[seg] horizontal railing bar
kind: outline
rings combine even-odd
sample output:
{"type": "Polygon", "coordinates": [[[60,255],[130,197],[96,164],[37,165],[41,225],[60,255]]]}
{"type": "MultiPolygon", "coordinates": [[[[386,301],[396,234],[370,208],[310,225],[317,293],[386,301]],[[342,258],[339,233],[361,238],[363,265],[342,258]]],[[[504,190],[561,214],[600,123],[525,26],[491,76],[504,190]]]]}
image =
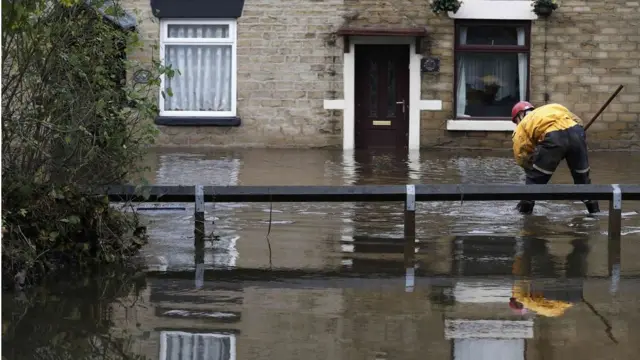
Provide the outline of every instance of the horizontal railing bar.
{"type": "MultiPolygon", "coordinates": [[[[263,280],[218,280],[210,277],[204,278],[204,285],[199,291],[206,300],[208,295],[215,297],[216,291],[236,291],[240,292],[247,288],[288,289],[374,289],[378,290],[383,287],[403,288],[406,280],[404,276],[373,278],[348,278],[290,279],[273,281],[263,280]]],[[[171,290],[158,289],[155,284],[151,284],[152,302],[183,302],[194,301],[192,296],[178,295],[183,287],[185,291],[193,289],[193,273],[192,278],[188,280],[184,279],[185,285],[177,284],[176,280],[168,278],[162,278],[171,281],[174,286],[171,290]]],[[[469,281],[469,278],[426,277],[416,276],[413,283],[415,288],[425,288],[434,286],[443,287],[454,287],[457,281],[469,281]]],[[[631,277],[622,277],[620,286],[626,289],[632,288],[636,290],[640,279],[631,277]]],[[[608,283],[611,279],[604,277],[579,279],[589,283],[608,283]]],[[[513,280],[504,279],[503,285],[511,289],[513,285],[513,280]]],[[[534,281],[547,281],[535,279],[534,281]]],[[[238,298],[243,297],[239,293],[238,298]]]]}
{"type": "MultiPolygon", "coordinates": [[[[242,268],[225,270],[221,269],[205,269],[203,276],[205,281],[226,282],[256,281],[261,282],[283,282],[288,280],[299,281],[303,280],[312,281],[334,281],[338,279],[354,279],[361,280],[372,279],[397,279],[404,278],[406,269],[400,268],[394,269],[387,269],[378,272],[336,271],[327,270],[271,269],[242,268]]],[[[446,279],[460,281],[474,281],[488,283],[499,281],[512,284],[514,280],[525,279],[548,283],[565,283],[567,279],[560,276],[552,277],[533,274],[526,277],[520,277],[509,274],[501,275],[462,275],[447,273],[433,273],[418,267],[415,271],[415,278],[432,279],[446,279]]],[[[151,279],[183,280],[193,280],[195,270],[171,270],[167,271],[145,271],[146,276],[151,279]]],[[[569,282],[578,280],[610,280],[610,276],[602,275],[586,275],[582,277],[569,280],[569,282]]],[[[640,281],[640,274],[622,274],[619,279],[640,281]]]]}
{"type": "MultiPolygon", "coordinates": [[[[354,185],[352,186],[204,186],[204,201],[209,202],[377,202],[401,202],[406,200],[406,185],[354,185]]],[[[512,200],[611,200],[613,191],[612,185],[606,184],[573,185],[569,184],[526,185],[521,184],[424,184],[415,186],[415,201],[489,201],[512,200]]],[[[106,187],[98,191],[98,195],[107,195],[111,201],[151,202],[195,202],[195,186],[143,186],[115,185],[106,187]]],[[[622,200],[640,200],[640,184],[619,185],[622,200]]]]}

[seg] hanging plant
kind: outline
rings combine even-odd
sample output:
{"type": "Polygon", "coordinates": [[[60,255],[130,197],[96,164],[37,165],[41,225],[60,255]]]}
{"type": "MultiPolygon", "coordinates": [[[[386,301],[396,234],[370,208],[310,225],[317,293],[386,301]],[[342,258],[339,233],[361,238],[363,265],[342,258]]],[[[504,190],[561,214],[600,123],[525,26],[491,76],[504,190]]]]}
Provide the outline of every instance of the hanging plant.
{"type": "Polygon", "coordinates": [[[458,0],[431,0],[431,8],[434,14],[439,14],[443,12],[447,12],[452,11],[450,12],[456,13],[459,9],[462,4],[462,2],[458,0]]]}
{"type": "Polygon", "coordinates": [[[544,17],[550,16],[552,12],[558,8],[556,0],[533,0],[532,3],[533,10],[536,15],[544,17]]]}

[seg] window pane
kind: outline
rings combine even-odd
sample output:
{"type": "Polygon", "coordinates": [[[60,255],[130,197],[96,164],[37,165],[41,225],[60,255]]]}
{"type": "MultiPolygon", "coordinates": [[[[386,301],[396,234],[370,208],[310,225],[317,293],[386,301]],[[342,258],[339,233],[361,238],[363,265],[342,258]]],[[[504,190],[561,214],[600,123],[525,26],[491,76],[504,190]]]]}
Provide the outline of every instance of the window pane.
{"type": "Polygon", "coordinates": [[[377,116],[378,100],[378,76],[379,76],[377,63],[373,59],[370,60],[369,83],[370,88],[369,89],[369,115],[373,117],[377,116]]]}
{"type": "Polygon", "coordinates": [[[525,46],[525,32],[523,27],[486,26],[461,26],[459,29],[459,41],[460,45],[486,45],[490,46],[495,45],[499,46],[510,45],[514,45],[525,46]]]}
{"type": "Polygon", "coordinates": [[[162,334],[166,337],[167,346],[165,354],[166,360],[231,360],[231,341],[230,337],[224,337],[214,336],[207,334],[198,334],[178,333],[166,332],[162,334]]]}
{"type": "Polygon", "coordinates": [[[229,25],[180,25],[176,24],[174,25],[168,25],[168,37],[171,38],[229,38],[229,25]]]}
{"type": "Polygon", "coordinates": [[[387,66],[388,77],[387,75],[387,95],[388,99],[387,104],[387,117],[394,117],[396,109],[397,104],[396,103],[396,84],[395,63],[390,59],[387,66]]]}
{"type": "Polygon", "coordinates": [[[165,88],[171,88],[173,93],[172,97],[167,96],[165,100],[165,110],[170,111],[231,111],[231,98],[232,76],[231,70],[232,52],[232,45],[167,45],[165,49],[165,63],[173,68],[179,70],[180,74],[176,73],[174,77],[165,81],[165,88]]]}
{"type": "Polygon", "coordinates": [[[516,102],[526,99],[528,72],[528,61],[526,53],[458,53],[456,57],[457,74],[456,91],[457,102],[456,115],[460,117],[510,117],[512,107],[516,102]]]}

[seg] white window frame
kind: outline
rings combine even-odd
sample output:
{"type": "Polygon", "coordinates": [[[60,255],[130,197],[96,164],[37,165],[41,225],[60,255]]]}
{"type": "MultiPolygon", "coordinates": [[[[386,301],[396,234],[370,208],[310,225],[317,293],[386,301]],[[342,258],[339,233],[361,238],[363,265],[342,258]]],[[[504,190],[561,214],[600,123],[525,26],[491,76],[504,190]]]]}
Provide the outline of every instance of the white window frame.
{"type": "Polygon", "coordinates": [[[231,44],[232,49],[231,70],[232,81],[231,88],[231,111],[168,111],[164,109],[165,102],[162,94],[165,89],[165,76],[161,74],[161,85],[159,91],[159,104],[160,116],[175,117],[236,117],[237,93],[237,21],[234,19],[218,19],[214,20],[204,19],[182,19],[178,20],[170,19],[162,19],[160,22],[160,61],[164,67],[165,53],[165,47],[168,45],[187,45],[191,44],[206,45],[227,45],[231,44]],[[229,38],[204,39],[196,38],[168,38],[168,25],[227,25],[229,28],[229,38]]]}
{"type": "Polygon", "coordinates": [[[454,14],[453,12],[448,12],[449,17],[455,19],[475,19],[498,20],[537,20],[538,16],[533,11],[530,1],[524,0],[465,0],[458,11],[454,14]]]}
{"type": "MultiPolygon", "coordinates": [[[[209,333],[202,333],[179,331],[161,331],[160,338],[160,349],[159,360],[167,360],[168,339],[170,336],[183,337],[187,336],[192,337],[195,335],[199,335],[204,337],[225,338],[229,338],[230,342],[229,356],[229,360],[236,360],[236,339],[235,335],[231,334],[209,333]]],[[[194,356],[192,351],[192,353],[192,359],[194,356]]]]}
{"type": "MultiPolygon", "coordinates": [[[[456,109],[453,109],[453,118],[447,120],[446,125],[447,131],[481,131],[504,132],[513,132],[515,129],[515,124],[508,119],[503,118],[489,119],[485,120],[458,118],[456,113],[456,109]]],[[[529,11],[533,14],[529,1],[521,0],[469,0],[470,3],[475,5],[482,4],[482,8],[488,9],[493,12],[491,16],[487,17],[480,16],[475,9],[473,16],[449,16],[452,18],[466,20],[484,20],[488,23],[498,20],[507,20],[512,21],[531,20],[524,16],[498,16],[496,5],[506,10],[508,14],[518,13],[509,7],[513,5],[517,7],[523,4],[529,7],[529,11]]],[[[530,27],[529,32],[524,34],[529,36],[524,41],[529,41],[527,69],[528,73],[527,86],[530,92],[531,86],[531,43],[532,39],[530,27]]],[[[459,52],[456,51],[456,43],[454,40],[454,66],[457,66],[456,56],[459,52]]],[[[454,97],[458,96],[457,89],[458,79],[454,79],[454,97]]]]}

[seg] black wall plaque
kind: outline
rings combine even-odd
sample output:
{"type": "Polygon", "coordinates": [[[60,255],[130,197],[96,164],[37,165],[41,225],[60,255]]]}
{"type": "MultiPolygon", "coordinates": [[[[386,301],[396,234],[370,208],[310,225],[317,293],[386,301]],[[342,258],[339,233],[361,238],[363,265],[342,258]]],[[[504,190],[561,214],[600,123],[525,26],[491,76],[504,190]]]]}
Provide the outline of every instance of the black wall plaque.
{"type": "Polygon", "coordinates": [[[438,58],[429,57],[427,58],[422,58],[421,61],[421,72],[432,73],[439,72],[440,68],[440,59],[438,58]]]}

